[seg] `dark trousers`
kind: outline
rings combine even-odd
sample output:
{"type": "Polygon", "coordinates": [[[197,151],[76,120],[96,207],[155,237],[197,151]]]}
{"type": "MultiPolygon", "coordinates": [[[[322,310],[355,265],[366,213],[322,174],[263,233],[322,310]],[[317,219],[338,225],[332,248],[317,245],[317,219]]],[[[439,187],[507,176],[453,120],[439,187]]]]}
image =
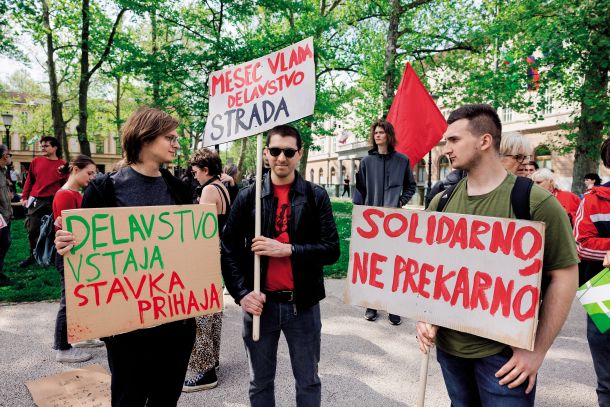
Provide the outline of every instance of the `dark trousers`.
{"type": "Polygon", "coordinates": [[[588,315],[587,317],[587,338],[593,361],[593,363],[597,378],[597,389],[598,403],[600,407],[610,407],[610,331],[606,331],[605,333],[601,333],[588,315]]]}
{"type": "Polygon", "coordinates": [[[348,197],[350,197],[350,187],[344,185],[343,193],[342,193],[341,197],[343,197],[347,192],[348,197]]]}
{"type": "Polygon", "coordinates": [[[68,342],[67,337],[67,328],[66,305],[64,269],[64,265],[63,256],[56,255],[55,260],[55,265],[60,277],[60,281],[61,293],[58,313],[57,314],[55,328],[54,344],[53,349],[60,350],[67,350],[71,348],[71,346],[68,342]]]}
{"type": "Polygon", "coordinates": [[[281,303],[267,300],[260,320],[260,339],[255,343],[252,339],[252,318],[250,314],[244,313],[244,322],[242,334],[244,340],[250,368],[250,383],[249,394],[251,407],[275,407],[274,383],[277,360],[277,352],[280,335],[283,331],[288,346],[291,364],[296,386],[296,407],[321,407],[321,383],[318,373],[318,365],[320,358],[321,334],[321,327],[320,308],[318,304],[306,309],[296,311],[293,304],[281,303]]]}
{"type": "Polygon", "coordinates": [[[7,220],[7,226],[1,229],[0,230],[0,274],[3,270],[5,257],[10,247],[11,243],[11,227],[10,220],[7,220]]]}
{"type": "Polygon", "coordinates": [[[28,237],[30,248],[30,256],[33,256],[33,251],[35,247],[40,233],[41,222],[42,216],[52,213],[52,198],[37,198],[34,204],[31,205],[27,210],[27,215],[25,223],[28,233],[28,237]]]}
{"type": "Polygon", "coordinates": [[[500,379],[496,378],[495,374],[512,356],[512,349],[507,346],[504,351],[498,354],[482,358],[468,359],[454,356],[444,352],[437,347],[437,359],[441,367],[444,379],[452,407],[530,407],[534,406],[536,386],[529,395],[524,393],[528,384],[528,380],[519,386],[509,390],[508,385],[499,385],[500,379]]]}
{"type": "Polygon", "coordinates": [[[113,407],[169,407],[176,406],[181,393],[191,352],[195,341],[195,320],[191,318],[186,320],[173,322],[155,327],[103,338],[106,344],[109,365],[111,372],[111,395],[113,407]]]}

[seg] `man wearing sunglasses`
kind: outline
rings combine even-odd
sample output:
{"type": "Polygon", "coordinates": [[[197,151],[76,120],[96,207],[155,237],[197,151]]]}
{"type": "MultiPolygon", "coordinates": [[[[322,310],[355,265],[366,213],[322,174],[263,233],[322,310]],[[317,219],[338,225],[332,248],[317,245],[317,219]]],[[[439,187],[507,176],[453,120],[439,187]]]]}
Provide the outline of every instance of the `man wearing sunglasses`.
{"type": "Polygon", "coordinates": [[[40,139],[41,156],[34,158],[31,162],[27,179],[25,181],[21,199],[21,204],[27,208],[26,229],[27,227],[30,247],[30,252],[28,257],[19,264],[20,267],[26,267],[34,263],[33,251],[39,236],[42,216],[52,213],[52,207],[53,197],[66,181],[68,175],[62,175],[58,169],[66,164],[64,160],[60,159],[61,153],[58,140],[55,137],[47,136],[40,139]]]}
{"type": "Polygon", "coordinates": [[[250,186],[240,191],[233,205],[224,230],[221,255],[223,276],[229,292],[242,308],[244,325],[243,336],[250,368],[250,381],[249,396],[252,407],[275,406],[274,387],[277,349],[280,333],[283,332],[288,345],[293,372],[296,382],[296,407],[318,407],[321,403],[321,383],[318,374],[318,364],[320,356],[321,323],[319,303],[325,296],[322,267],[335,262],[339,256],[339,240],[328,195],[324,189],[304,180],[296,170],[302,153],[302,142],[298,130],[288,124],[272,128],[267,135],[265,154],[271,170],[262,180],[261,207],[262,236],[254,236],[255,186],[250,186]],[[261,294],[253,292],[253,273],[254,253],[261,256],[261,294]],[[252,315],[260,316],[260,341],[252,341],[252,315]]]}
{"type": "MultiPolygon", "coordinates": [[[[353,203],[362,205],[388,207],[401,207],[408,203],[416,189],[416,184],[408,157],[394,150],[396,142],[395,132],[392,124],[381,118],[371,125],[370,136],[370,143],[372,147],[367,156],[362,159],[356,179],[356,190],[353,195],[353,203]]],[[[364,318],[370,321],[375,321],[378,316],[377,309],[367,308],[364,318]]],[[[392,325],[401,325],[401,317],[390,313],[388,317],[392,325]]]]}

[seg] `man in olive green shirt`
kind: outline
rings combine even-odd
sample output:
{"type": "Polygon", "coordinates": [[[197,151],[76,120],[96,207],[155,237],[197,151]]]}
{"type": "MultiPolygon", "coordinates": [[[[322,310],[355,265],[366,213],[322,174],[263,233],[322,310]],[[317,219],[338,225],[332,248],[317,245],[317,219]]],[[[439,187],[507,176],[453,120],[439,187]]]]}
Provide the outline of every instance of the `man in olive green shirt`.
{"type": "MultiPolygon", "coordinates": [[[[534,350],[530,351],[513,347],[474,335],[428,325],[418,321],[417,330],[420,349],[426,353],[435,342],[438,346],[437,355],[453,407],[490,406],[534,406],[536,376],[547,352],[566,319],[577,287],[577,267],[578,259],[569,221],[565,212],[555,198],[548,192],[534,185],[531,191],[529,204],[531,220],[545,222],[545,243],[544,250],[541,306],[534,350]]],[[[465,105],[452,113],[447,121],[449,125],[444,137],[446,143],[443,150],[450,160],[454,169],[465,170],[469,175],[459,183],[444,207],[446,212],[507,218],[515,218],[511,202],[511,192],[517,177],[506,172],[500,160],[501,123],[495,110],[489,105],[465,105]]],[[[432,200],[429,210],[435,210],[443,192],[432,200]]]]}

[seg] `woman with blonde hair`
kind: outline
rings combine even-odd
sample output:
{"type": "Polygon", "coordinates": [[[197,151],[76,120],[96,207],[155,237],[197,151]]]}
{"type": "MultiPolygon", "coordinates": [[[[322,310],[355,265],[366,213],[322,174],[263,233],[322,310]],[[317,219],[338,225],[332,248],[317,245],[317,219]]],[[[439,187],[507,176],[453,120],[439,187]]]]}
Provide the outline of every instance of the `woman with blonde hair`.
{"type": "Polygon", "coordinates": [[[532,149],[529,140],[520,133],[515,132],[502,135],[499,152],[500,154],[501,161],[506,170],[516,175],[526,176],[525,169],[525,165],[531,160],[532,149]]]}
{"type": "Polygon", "coordinates": [[[555,177],[553,173],[548,168],[543,168],[534,172],[530,177],[534,182],[536,184],[552,193],[557,199],[568,215],[568,216],[572,225],[573,224],[580,202],[578,196],[568,191],[564,191],[557,188],[555,177]]]}

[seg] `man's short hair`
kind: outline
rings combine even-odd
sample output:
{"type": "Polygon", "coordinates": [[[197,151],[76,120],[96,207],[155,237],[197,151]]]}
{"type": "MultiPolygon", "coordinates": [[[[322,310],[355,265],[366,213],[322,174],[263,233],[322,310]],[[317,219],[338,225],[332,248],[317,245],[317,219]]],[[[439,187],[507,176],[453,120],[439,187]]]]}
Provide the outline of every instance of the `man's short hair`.
{"type": "Polygon", "coordinates": [[[446,122],[450,124],[462,119],[467,119],[469,122],[469,128],[471,132],[477,136],[481,136],[489,133],[492,137],[494,146],[496,151],[500,151],[500,145],[502,137],[502,125],[496,110],[491,106],[487,104],[467,104],[459,108],[452,112],[446,122]]]}
{"type": "Polygon", "coordinates": [[[538,166],[537,162],[532,160],[527,163],[527,165],[533,166],[535,170],[538,170],[539,168],[539,164],[538,166]]]}
{"type": "Polygon", "coordinates": [[[393,125],[389,122],[384,119],[380,118],[371,124],[369,142],[373,150],[377,150],[378,148],[375,142],[374,135],[375,131],[377,127],[381,127],[387,135],[387,146],[389,151],[394,150],[397,143],[395,132],[393,125]]]}
{"type": "MultiPolygon", "coordinates": [[[[594,173],[588,173],[582,178],[592,180],[594,181],[594,185],[597,186],[601,185],[601,179],[598,174],[594,173]]],[[[1,153],[0,155],[1,157],[1,153]]]]}
{"type": "Polygon", "coordinates": [[[601,158],[603,163],[605,167],[610,168],[610,137],[604,140],[601,147],[601,158]]]}
{"type": "Polygon", "coordinates": [[[8,151],[8,147],[4,144],[0,144],[0,158],[2,158],[4,154],[8,151]]]}
{"type": "Polygon", "coordinates": [[[301,136],[299,132],[296,128],[291,125],[286,124],[282,125],[276,126],[268,131],[266,141],[266,146],[269,147],[270,138],[274,135],[279,135],[283,137],[295,137],[297,144],[297,149],[301,151],[302,145],[302,140],[301,136]]]}
{"type": "Polygon", "coordinates": [[[215,150],[207,148],[202,148],[195,153],[189,162],[190,166],[195,166],[201,169],[208,168],[208,174],[211,176],[220,176],[222,172],[222,164],[221,159],[219,155],[215,150]]]}
{"type": "Polygon", "coordinates": [[[165,135],[174,130],[178,127],[178,121],[170,115],[158,109],[149,107],[139,107],[128,119],[122,129],[122,144],[127,164],[132,164],[140,162],[140,155],[143,145],[150,143],[160,136],[165,135]]]}
{"type": "Polygon", "coordinates": [[[41,144],[44,142],[48,142],[52,147],[56,147],[57,148],[56,152],[56,156],[61,157],[61,147],[59,142],[56,137],[50,136],[45,136],[40,139],[39,143],[41,144]]]}

